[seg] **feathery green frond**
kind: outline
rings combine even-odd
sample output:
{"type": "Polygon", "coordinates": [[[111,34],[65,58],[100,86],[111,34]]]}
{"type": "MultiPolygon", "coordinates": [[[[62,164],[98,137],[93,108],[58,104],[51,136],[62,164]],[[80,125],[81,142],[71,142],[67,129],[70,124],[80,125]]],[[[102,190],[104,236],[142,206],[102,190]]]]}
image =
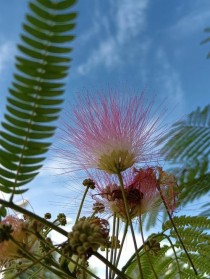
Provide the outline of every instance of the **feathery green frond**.
{"type": "Polygon", "coordinates": [[[191,162],[182,167],[185,169],[182,171],[180,177],[177,178],[179,179],[180,193],[179,200],[181,205],[183,206],[190,202],[194,201],[208,193],[210,189],[209,184],[210,186],[210,173],[208,172],[209,164],[207,158],[204,158],[203,160],[191,162]]]}
{"type": "Polygon", "coordinates": [[[210,152],[210,104],[202,110],[199,108],[188,115],[186,119],[181,121],[176,122],[172,127],[171,131],[165,136],[161,139],[161,143],[167,139],[167,143],[165,145],[162,150],[166,160],[178,161],[181,162],[187,159],[194,160],[208,156],[209,156],[210,152]]]}
{"type": "MultiPolygon", "coordinates": [[[[190,226],[195,227],[201,229],[210,229],[210,221],[207,217],[201,216],[187,216],[183,215],[178,217],[177,216],[173,218],[174,223],[178,226],[181,227],[186,227],[190,226]]],[[[164,231],[173,228],[173,226],[170,221],[165,222],[162,227],[164,231]]]]}
{"type": "Polygon", "coordinates": [[[24,33],[20,36],[22,41],[18,46],[20,53],[16,58],[16,71],[14,75],[14,80],[10,89],[9,94],[4,121],[2,123],[3,129],[0,134],[0,142],[1,146],[0,155],[0,190],[9,193],[21,193],[24,191],[21,187],[33,179],[38,173],[44,159],[44,155],[47,151],[51,143],[48,139],[53,136],[55,129],[54,121],[58,118],[61,108],[61,104],[63,100],[62,96],[65,84],[62,80],[68,75],[71,60],[68,55],[72,49],[69,44],[74,38],[72,31],[75,26],[76,13],[70,11],[70,7],[77,2],[72,0],[58,1],[33,0],[29,5],[29,12],[26,17],[26,21],[23,26],[24,33]]]}

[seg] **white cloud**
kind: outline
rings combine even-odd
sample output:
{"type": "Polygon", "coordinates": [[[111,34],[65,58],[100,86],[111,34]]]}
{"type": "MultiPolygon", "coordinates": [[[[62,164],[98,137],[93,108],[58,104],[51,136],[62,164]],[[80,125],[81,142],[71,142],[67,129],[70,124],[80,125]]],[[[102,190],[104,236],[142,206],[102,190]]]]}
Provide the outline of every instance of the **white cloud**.
{"type": "Polygon", "coordinates": [[[118,53],[117,52],[117,44],[114,38],[109,38],[105,41],[100,43],[98,49],[95,49],[85,63],[78,66],[78,73],[81,74],[87,74],[93,68],[101,64],[105,65],[108,68],[112,67],[112,66],[117,64],[120,62],[120,58],[118,53]]]}
{"type": "Polygon", "coordinates": [[[120,0],[119,2],[118,0],[118,5],[116,17],[117,29],[117,39],[119,43],[123,43],[131,38],[137,35],[144,29],[146,22],[146,10],[148,6],[149,1],[147,0],[138,1],[134,0],[120,0]]]}
{"type": "Polygon", "coordinates": [[[15,50],[15,47],[13,43],[11,42],[6,42],[1,45],[0,46],[0,72],[2,72],[6,66],[7,62],[13,58],[15,50]]]}
{"type": "Polygon", "coordinates": [[[158,67],[159,70],[157,71],[156,80],[159,85],[160,83],[160,92],[161,90],[163,98],[167,97],[167,103],[170,107],[175,108],[176,106],[176,115],[180,113],[181,114],[183,113],[184,101],[184,92],[180,76],[177,70],[171,65],[169,61],[166,53],[163,48],[160,47],[157,51],[156,56],[158,67]]]}
{"type": "MultiPolygon", "coordinates": [[[[124,52],[124,48],[126,43],[128,43],[144,29],[146,24],[146,9],[150,0],[135,1],[137,0],[121,0],[117,2],[111,2],[111,9],[113,15],[109,18],[114,20],[114,26],[112,26],[112,34],[110,29],[111,22],[107,18],[103,17],[101,21],[97,21],[97,23],[102,22],[100,28],[101,28],[100,33],[109,33],[105,37],[92,52],[88,58],[85,62],[78,66],[77,71],[79,74],[84,75],[90,72],[94,68],[100,65],[110,68],[117,66],[124,62],[126,56],[124,52]],[[101,30],[104,28],[106,30],[101,30]]],[[[94,28],[96,30],[93,32],[98,32],[98,29],[94,28]]],[[[97,19],[101,16],[97,14],[97,19]]],[[[139,44],[138,47],[142,47],[139,44]]],[[[127,53],[127,49],[125,48],[125,49],[127,53]]]]}

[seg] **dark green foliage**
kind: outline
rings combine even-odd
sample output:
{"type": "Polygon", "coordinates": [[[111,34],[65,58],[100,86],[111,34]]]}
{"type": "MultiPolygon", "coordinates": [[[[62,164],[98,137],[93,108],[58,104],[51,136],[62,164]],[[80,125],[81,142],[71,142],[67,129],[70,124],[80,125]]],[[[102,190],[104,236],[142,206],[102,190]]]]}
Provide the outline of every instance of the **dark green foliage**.
{"type": "Polygon", "coordinates": [[[14,75],[14,80],[9,91],[9,95],[7,99],[7,108],[2,126],[3,129],[0,134],[0,161],[1,165],[0,172],[0,190],[7,193],[21,193],[26,191],[20,187],[31,181],[38,173],[44,159],[44,155],[47,151],[51,143],[48,139],[53,136],[55,129],[54,121],[58,118],[63,99],[64,85],[62,81],[68,74],[71,60],[68,55],[72,49],[69,44],[74,38],[71,32],[75,26],[76,13],[69,10],[76,1],[69,0],[61,1],[45,1],[37,0],[29,3],[29,12],[26,16],[26,21],[23,26],[24,33],[21,35],[22,43],[18,46],[20,53],[16,58],[16,71],[14,75]]]}

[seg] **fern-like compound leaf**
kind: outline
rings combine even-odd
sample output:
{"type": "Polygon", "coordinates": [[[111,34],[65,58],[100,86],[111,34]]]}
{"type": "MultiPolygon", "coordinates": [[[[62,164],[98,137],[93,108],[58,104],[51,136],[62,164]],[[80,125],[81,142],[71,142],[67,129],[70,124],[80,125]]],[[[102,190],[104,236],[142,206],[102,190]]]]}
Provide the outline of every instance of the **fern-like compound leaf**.
{"type": "Polygon", "coordinates": [[[16,59],[16,71],[9,92],[4,120],[2,122],[2,130],[0,133],[0,143],[1,147],[0,152],[0,190],[6,193],[18,194],[26,191],[22,186],[31,181],[38,173],[44,159],[44,155],[49,148],[51,143],[48,139],[52,137],[55,131],[55,125],[54,121],[58,118],[63,100],[62,96],[64,91],[65,84],[62,80],[68,75],[71,59],[68,54],[73,50],[69,44],[74,38],[72,31],[75,27],[75,23],[76,13],[71,11],[72,6],[76,1],[71,0],[59,1],[53,1],[34,0],[29,5],[29,11],[26,17],[26,21],[23,26],[23,33],[21,37],[22,42],[18,45],[19,53],[16,59]]]}

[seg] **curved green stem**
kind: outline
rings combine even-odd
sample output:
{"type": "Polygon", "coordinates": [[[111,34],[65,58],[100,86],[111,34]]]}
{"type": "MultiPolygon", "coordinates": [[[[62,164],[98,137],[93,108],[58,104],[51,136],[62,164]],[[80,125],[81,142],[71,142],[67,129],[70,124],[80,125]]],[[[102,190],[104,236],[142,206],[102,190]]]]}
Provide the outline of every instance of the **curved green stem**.
{"type": "Polygon", "coordinates": [[[77,215],[76,219],[75,224],[78,222],[81,212],[85,199],[89,189],[89,186],[86,186],[85,193],[84,191],[83,197],[81,201],[79,209],[77,215]]]}
{"type": "Polygon", "coordinates": [[[143,273],[140,261],[140,258],[138,254],[138,249],[134,231],[132,222],[130,216],[129,210],[127,202],[127,199],[125,193],[124,185],[121,173],[119,172],[117,173],[120,184],[120,186],[122,194],[125,207],[127,220],[130,227],[133,240],[135,251],[138,267],[140,275],[140,278],[143,279],[143,273]]]}
{"type": "Polygon", "coordinates": [[[159,182],[157,184],[157,188],[159,192],[164,205],[166,209],[166,211],[168,215],[173,227],[176,234],[185,252],[189,262],[194,271],[195,274],[198,275],[197,271],[187,250],[181,238],[174,222],[172,217],[171,216],[170,211],[166,202],[163,195],[160,187],[159,182]]]}

